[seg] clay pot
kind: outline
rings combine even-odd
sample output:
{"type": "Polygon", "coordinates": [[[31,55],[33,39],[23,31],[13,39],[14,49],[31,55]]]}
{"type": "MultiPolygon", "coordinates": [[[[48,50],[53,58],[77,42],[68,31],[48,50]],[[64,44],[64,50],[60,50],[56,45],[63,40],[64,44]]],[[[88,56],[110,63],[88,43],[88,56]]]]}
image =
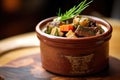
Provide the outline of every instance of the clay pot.
{"type": "MultiPolygon", "coordinates": [[[[109,23],[102,19],[96,17],[90,16],[86,16],[94,20],[98,23],[102,24],[107,30],[103,34],[95,36],[79,38],[76,39],[72,39],[63,37],[59,37],[50,35],[43,32],[43,30],[48,22],[52,21],[54,17],[48,18],[38,23],[37,27],[36,25],[36,30],[37,36],[40,41],[41,57],[42,64],[43,68],[51,72],[56,73],[62,75],[75,76],[79,76],[91,74],[96,73],[101,71],[107,67],[109,63],[109,41],[111,37],[112,29],[111,25],[109,23]]],[[[85,16],[87,15],[82,15],[85,16]]]]}

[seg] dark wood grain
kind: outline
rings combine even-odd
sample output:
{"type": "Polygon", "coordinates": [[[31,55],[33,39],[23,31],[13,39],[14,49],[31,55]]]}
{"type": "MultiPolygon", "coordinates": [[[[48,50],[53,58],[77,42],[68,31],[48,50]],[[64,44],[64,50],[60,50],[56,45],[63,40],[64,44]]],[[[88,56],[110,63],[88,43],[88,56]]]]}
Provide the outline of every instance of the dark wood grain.
{"type": "MultiPolygon", "coordinates": [[[[20,58],[13,61],[12,61],[4,66],[0,67],[0,76],[1,76],[6,80],[120,80],[120,60],[117,59],[113,57],[110,57],[110,64],[108,69],[106,69],[103,71],[99,73],[93,75],[85,76],[69,77],[71,76],[63,76],[59,75],[49,72],[42,68],[40,59],[40,55],[38,54],[34,54],[36,55],[32,55],[20,58]]],[[[2,80],[1,78],[0,80],[2,80]]]]}

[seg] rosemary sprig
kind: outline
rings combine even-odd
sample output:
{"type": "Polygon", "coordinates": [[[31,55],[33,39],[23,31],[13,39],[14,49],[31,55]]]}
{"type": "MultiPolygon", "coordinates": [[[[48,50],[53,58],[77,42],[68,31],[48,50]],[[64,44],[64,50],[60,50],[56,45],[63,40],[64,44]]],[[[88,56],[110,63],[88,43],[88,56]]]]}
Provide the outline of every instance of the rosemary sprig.
{"type": "Polygon", "coordinates": [[[75,6],[67,11],[63,14],[61,13],[61,9],[59,9],[59,11],[57,15],[58,15],[58,19],[57,20],[63,21],[74,17],[75,16],[81,13],[84,9],[88,7],[89,5],[93,0],[92,0],[88,2],[86,1],[88,0],[85,0],[83,1],[76,6],[75,6]]]}

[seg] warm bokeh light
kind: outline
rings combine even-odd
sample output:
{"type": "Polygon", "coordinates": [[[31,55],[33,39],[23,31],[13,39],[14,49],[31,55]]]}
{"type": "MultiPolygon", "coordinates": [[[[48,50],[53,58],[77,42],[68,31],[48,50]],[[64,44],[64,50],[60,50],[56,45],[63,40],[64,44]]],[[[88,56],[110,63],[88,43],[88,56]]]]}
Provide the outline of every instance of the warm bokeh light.
{"type": "Polygon", "coordinates": [[[21,4],[21,0],[3,0],[3,2],[2,7],[4,11],[9,12],[14,12],[18,10],[20,8],[21,4]]]}

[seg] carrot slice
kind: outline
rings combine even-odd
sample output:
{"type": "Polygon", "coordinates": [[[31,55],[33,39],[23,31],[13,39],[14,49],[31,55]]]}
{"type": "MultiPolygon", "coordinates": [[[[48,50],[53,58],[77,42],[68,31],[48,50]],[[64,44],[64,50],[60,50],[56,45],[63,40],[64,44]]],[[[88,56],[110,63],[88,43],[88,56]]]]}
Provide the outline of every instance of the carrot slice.
{"type": "Polygon", "coordinates": [[[74,29],[73,25],[69,24],[65,24],[67,25],[61,25],[60,27],[60,31],[67,32],[70,30],[73,30],[74,29]]]}

